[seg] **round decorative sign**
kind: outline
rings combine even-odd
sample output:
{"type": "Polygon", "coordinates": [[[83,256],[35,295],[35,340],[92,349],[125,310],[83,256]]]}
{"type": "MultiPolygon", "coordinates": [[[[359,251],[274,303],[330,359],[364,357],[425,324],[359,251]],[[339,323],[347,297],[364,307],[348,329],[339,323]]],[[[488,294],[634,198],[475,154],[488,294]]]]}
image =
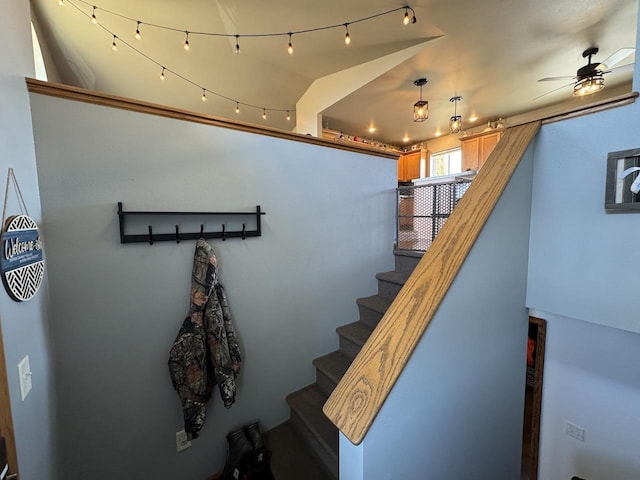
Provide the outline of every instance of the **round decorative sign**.
{"type": "Polygon", "coordinates": [[[3,250],[1,261],[2,279],[6,289],[13,300],[18,301],[27,301],[35,295],[41,285],[44,275],[44,266],[42,246],[36,222],[27,215],[16,215],[8,218],[1,238],[3,250]]]}

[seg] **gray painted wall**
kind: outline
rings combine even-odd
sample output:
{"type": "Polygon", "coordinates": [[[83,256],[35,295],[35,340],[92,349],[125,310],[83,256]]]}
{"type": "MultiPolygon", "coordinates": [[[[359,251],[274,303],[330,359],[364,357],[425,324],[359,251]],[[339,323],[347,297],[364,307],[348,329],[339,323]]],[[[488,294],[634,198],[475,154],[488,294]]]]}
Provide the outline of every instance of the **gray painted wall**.
{"type": "Polygon", "coordinates": [[[636,412],[640,400],[640,300],[634,254],[640,237],[640,216],[636,214],[607,214],[604,210],[604,191],[607,152],[639,148],[640,107],[637,103],[629,106],[544,126],[537,140],[535,158],[527,304],[535,315],[547,320],[547,342],[541,428],[540,478],[569,478],[573,475],[591,479],[623,480],[640,477],[638,449],[640,442],[640,418],[636,412]],[[567,420],[585,429],[585,440],[581,442],[565,434],[567,420]]]}
{"type": "Polygon", "coordinates": [[[528,314],[524,305],[529,231],[533,150],[530,146],[432,321],[364,440],[364,477],[368,480],[397,479],[512,479],[519,478],[525,377],[525,358],[528,314]]]}
{"type": "MultiPolygon", "coordinates": [[[[47,278],[34,298],[27,302],[16,303],[0,288],[0,312],[11,403],[21,480],[47,480],[56,478],[55,455],[55,436],[53,406],[54,378],[51,366],[51,349],[47,316],[48,301],[47,278]],[[22,403],[20,395],[17,364],[28,354],[31,364],[33,389],[22,403]]],[[[8,169],[13,168],[30,216],[37,222],[41,221],[40,201],[28,96],[24,76],[33,75],[33,61],[28,2],[3,2],[0,18],[0,43],[11,47],[0,49],[0,163],[0,182],[4,187],[8,169]]],[[[8,198],[7,215],[22,213],[13,188],[8,198]]],[[[45,247],[47,254],[46,236],[41,233],[45,247]]]]}
{"type": "Polygon", "coordinates": [[[225,433],[258,418],[267,429],[288,418],[285,395],[315,380],[311,359],[337,348],[336,326],[358,319],[355,298],[376,293],[375,272],[393,269],[396,161],[32,94],[33,119],[51,277],[52,323],[57,354],[58,400],[65,477],[70,478],[111,479],[126,471],[128,478],[205,478],[222,468],[226,451],[225,433]],[[245,358],[236,405],[225,411],[216,391],[200,438],[185,452],[175,452],[175,432],[183,427],[178,398],[170,384],[166,363],[169,349],[188,310],[191,266],[195,242],[120,245],[115,204],[121,200],[129,210],[168,210],[219,211],[250,210],[260,204],[267,215],[263,217],[263,238],[213,242],[245,358]]]}

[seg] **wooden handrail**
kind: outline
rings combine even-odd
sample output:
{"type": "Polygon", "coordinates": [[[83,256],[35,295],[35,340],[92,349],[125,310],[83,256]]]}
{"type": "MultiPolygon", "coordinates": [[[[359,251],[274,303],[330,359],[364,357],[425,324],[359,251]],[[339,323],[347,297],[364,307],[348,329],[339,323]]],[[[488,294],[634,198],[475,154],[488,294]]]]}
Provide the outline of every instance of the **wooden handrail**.
{"type": "Polygon", "coordinates": [[[352,443],[357,445],[362,441],[424,332],[433,318],[439,306],[519,163],[527,147],[539,129],[540,121],[506,129],[502,138],[446,223],[341,380],[322,409],[326,415],[352,443]]]}
{"type": "Polygon", "coordinates": [[[370,145],[338,142],[316,137],[234,120],[153,103],[128,98],[61,84],[26,78],[27,87],[29,92],[120,109],[209,125],[294,141],[392,159],[399,159],[398,153],[370,145]]]}

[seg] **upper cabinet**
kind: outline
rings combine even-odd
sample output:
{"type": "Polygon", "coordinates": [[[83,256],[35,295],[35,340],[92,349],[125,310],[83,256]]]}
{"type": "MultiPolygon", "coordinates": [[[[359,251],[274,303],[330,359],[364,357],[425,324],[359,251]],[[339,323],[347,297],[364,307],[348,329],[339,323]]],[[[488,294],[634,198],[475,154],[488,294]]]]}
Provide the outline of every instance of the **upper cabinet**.
{"type": "Polygon", "coordinates": [[[502,135],[503,131],[499,130],[468,137],[461,138],[462,162],[462,171],[471,170],[479,170],[484,164],[490,154],[496,146],[502,135]]]}
{"type": "Polygon", "coordinates": [[[398,181],[402,182],[406,182],[420,177],[420,170],[421,150],[416,150],[400,156],[398,162],[398,181]]]}

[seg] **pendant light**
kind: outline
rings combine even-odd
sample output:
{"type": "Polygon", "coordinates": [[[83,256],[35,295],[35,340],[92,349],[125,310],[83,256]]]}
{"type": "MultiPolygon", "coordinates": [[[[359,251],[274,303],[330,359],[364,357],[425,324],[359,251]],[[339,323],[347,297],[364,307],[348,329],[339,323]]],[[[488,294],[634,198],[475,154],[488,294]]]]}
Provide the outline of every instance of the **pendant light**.
{"type": "Polygon", "coordinates": [[[461,129],[461,116],[457,114],[457,102],[461,101],[463,97],[455,96],[450,99],[450,102],[454,103],[454,115],[450,117],[449,125],[449,129],[450,133],[459,133],[461,129]]]}
{"type": "Polygon", "coordinates": [[[414,122],[423,122],[428,119],[428,101],[422,101],[422,86],[427,83],[427,78],[421,78],[414,81],[414,85],[419,86],[420,88],[420,100],[414,104],[413,111],[413,118],[414,122]]]}

